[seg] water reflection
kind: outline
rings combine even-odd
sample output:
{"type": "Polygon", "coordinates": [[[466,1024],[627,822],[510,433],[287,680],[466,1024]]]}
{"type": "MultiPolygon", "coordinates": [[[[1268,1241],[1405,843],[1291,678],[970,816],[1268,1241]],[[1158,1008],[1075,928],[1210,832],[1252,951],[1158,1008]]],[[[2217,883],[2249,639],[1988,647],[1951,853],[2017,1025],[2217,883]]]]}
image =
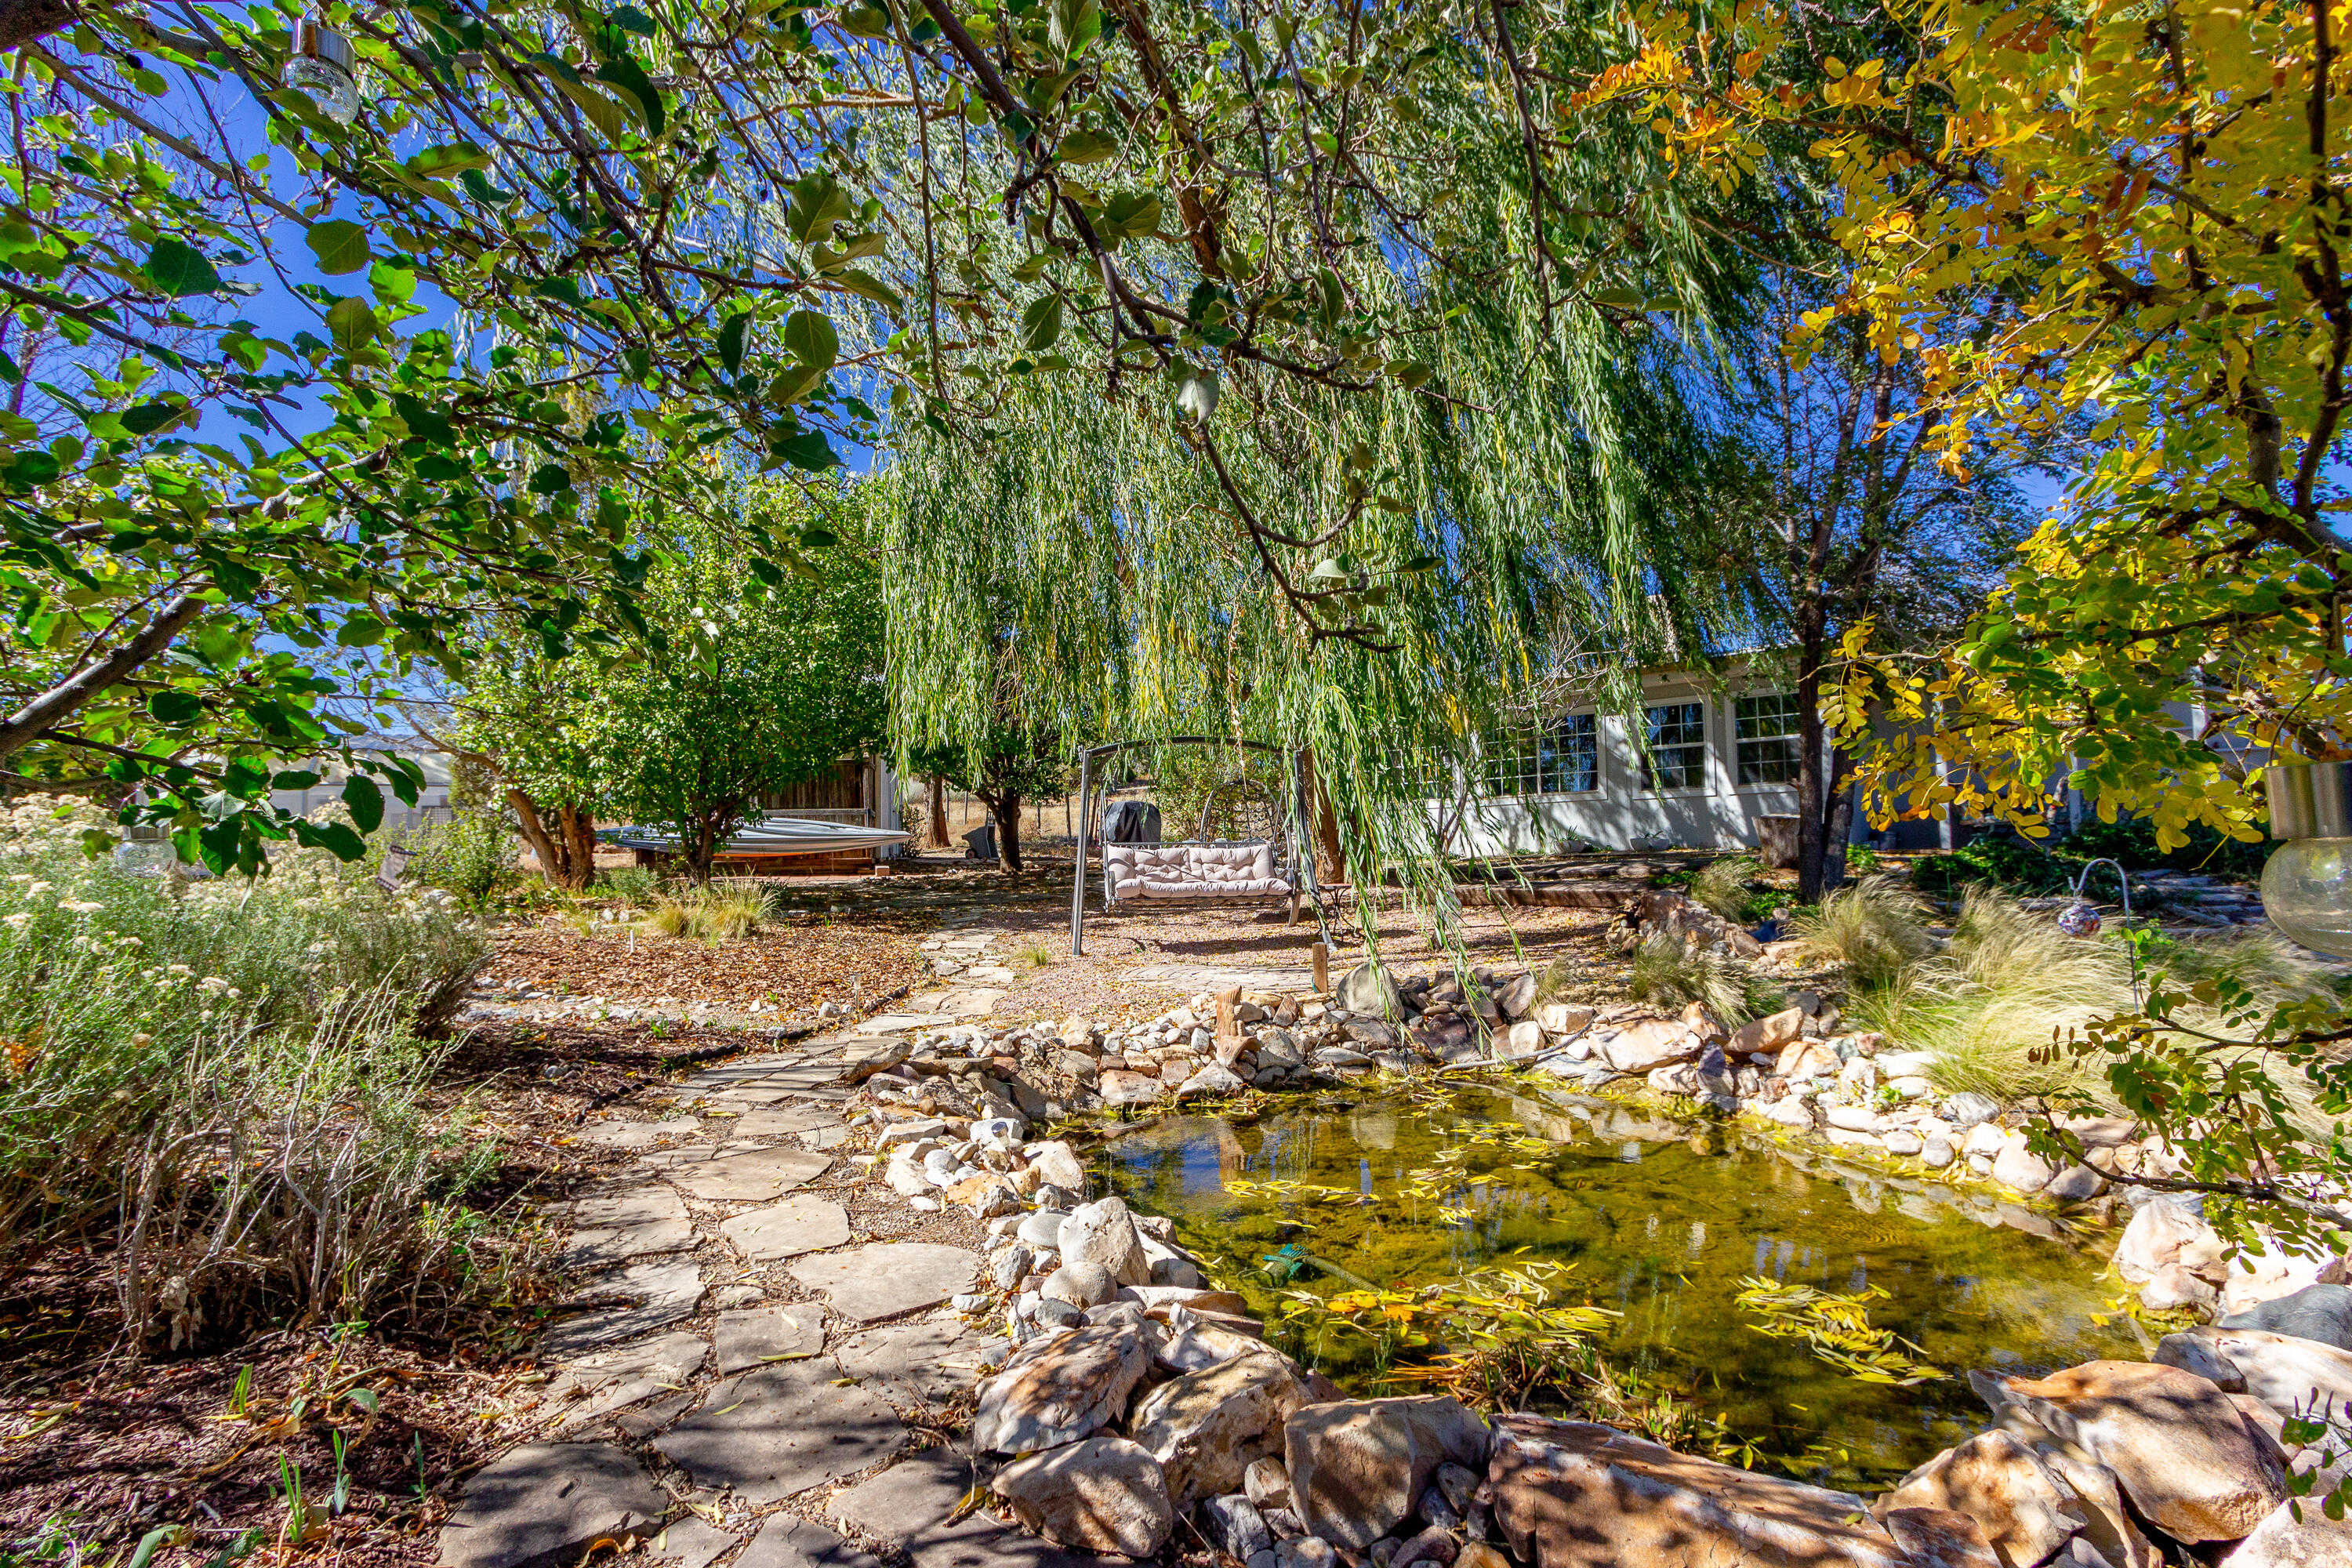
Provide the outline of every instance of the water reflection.
{"type": "MultiPolygon", "coordinates": [[[[1144,1210],[1172,1215],[1185,1239],[1268,1311],[1277,1296],[1259,1265],[1286,1243],[1382,1287],[1412,1288],[1518,1254],[1571,1264],[1580,1299],[1622,1313],[1605,1349],[1614,1367],[1643,1376],[1761,1444],[1783,1469],[1854,1483],[1889,1479],[1981,1426],[1985,1415],[1960,1375],[1976,1365],[2043,1371],[2104,1354],[2135,1353],[2123,1328],[2097,1326],[2101,1237],[2067,1238],[2045,1216],[1810,1152],[1693,1130],[1583,1096],[1548,1100],[1468,1090],[1445,1110],[1333,1100],[1240,1123],[1207,1117],[1164,1118],[1115,1142],[1103,1161],[1108,1180],[1144,1210]],[[1883,1288],[1873,1321],[1913,1342],[1952,1378],[1907,1389],[1857,1383],[1815,1359],[1801,1342],[1768,1338],[1750,1328],[1735,1301],[1743,1275],[1840,1291],[1883,1288]],[[1326,1200],[1227,1190],[1241,1179],[1327,1188],[1326,1200]],[[1550,1142],[1520,1147],[1528,1131],[1550,1142]]],[[[1346,1343],[1325,1342],[1326,1368],[1343,1380],[1371,1370],[1346,1343]]],[[[1295,1282],[1324,1295],[1346,1285],[1322,1274],[1295,1282]]]]}

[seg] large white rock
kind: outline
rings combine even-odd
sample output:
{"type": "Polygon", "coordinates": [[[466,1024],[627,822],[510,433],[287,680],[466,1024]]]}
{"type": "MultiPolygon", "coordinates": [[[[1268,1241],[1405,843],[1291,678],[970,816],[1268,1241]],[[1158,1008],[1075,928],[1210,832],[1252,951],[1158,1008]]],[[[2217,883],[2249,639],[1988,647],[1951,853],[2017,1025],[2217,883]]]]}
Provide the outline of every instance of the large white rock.
{"type": "Polygon", "coordinates": [[[2117,1245],[2114,1264],[2125,1279],[2136,1284],[2145,1283],[2167,1265],[2179,1264],[2197,1274],[2220,1273],[2225,1247],[2218,1234],[2184,1201],[2165,1196],[2138,1206],[2117,1245]]]}
{"type": "Polygon", "coordinates": [[[1078,1206],[1063,1220],[1057,1234],[1057,1246],[1064,1261],[1086,1261],[1102,1266],[1120,1285],[1141,1286],[1152,1283],[1150,1265],[1129,1207],[1116,1195],[1078,1206]]]}
{"type": "Polygon", "coordinates": [[[2032,1568],[2053,1556],[2088,1521],[2070,1490],[2031,1448],[2005,1431],[1996,1430],[1978,1435],[1909,1473],[1884,1500],[1876,1511],[1884,1519],[1888,1509],[1929,1509],[1959,1512],[1975,1520],[2002,1568],[2032,1568]]]}
{"type": "Polygon", "coordinates": [[[2286,1496],[2283,1472],[2272,1449],[2252,1433],[2227,1394],[2205,1379],[2169,1365],[2096,1360],[2037,1380],[1971,1373],[1969,1383],[1998,1412],[2015,1404],[2034,1422],[2084,1451],[2113,1471],[2134,1506],[2156,1526],[2182,1542],[2229,1541],[2243,1537],[2286,1496]]]}
{"type": "Polygon", "coordinates": [[[1133,1437],[1161,1463],[1170,1494],[1180,1512],[1198,1500],[1238,1491],[1249,1464],[1280,1450],[1286,1419],[1310,1400],[1309,1392],[1288,1358],[1259,1345],[1253,1351],[1181,1375],[1151,1390],[1137,1405],[1129,1426],[1133,1437]]]}
{"type": "MultiPolygon", "coordinates": [[[[2158,1345],[2156,1361],[2210,1377],[2206,1366],[2191,1363],[2215,1357],[2238,1374],[2238,1387],[2282,1415],[2305,1415],[2325,1405],[2340,1414],[2352,1410],[2352,1353],[2317,1342],[2249,1328],[2201,1328],[2166,1337],[2158,1345]],[[2195,1357],[2183,1353],[2192,1343],[2201,1354],[2195,1357]]],[[[2217,1386],[2231,1387],[2226,1380],[2216,1378],[2217,1386]]]]}
{"type": "Polygon", "coordinates": [[[1148,1559],[1156,1555],[1173,1530],[1175,1513],[1158,1463],[1139,1444],[1106,1434],[1070,1445],[1027,1456],[998,1470],[990,1488],[1011,1503],[1021,1524],[1055,1543],[1070,1549],[1148,1559]]]}
{"type": "Polygon", "coordinates": [[[1865,1512],[1861,1498],[1680,1454],[1596,1424],[1555,1421],[1524,1413],[1497,1417],[1487,1483],[1494,1492],[1494,1521],[1517,1559],[1537,1568],[1918,1568],[1918,1563],[1865,1512]]]}
{"type": "Polygon", "coordinates": [[[1291,1481],[1294,1510],[1312,1533],[1333,1543],[1360,1552],[1411,1516],[1422,1492],[1441,1464],[1452,1462],[1475,1469],[1485,1465],[1489,1440],[1486,1424],[1450,1395],[1329,1402],[1302,1407],[1285,1423],[1285,1467],[1291,1481]]]}
{"type": "Polygon", "coordinates": [[[1003,1370],[982,1387],[972,1427],[972,1441],[983,1450],[1019,1454],[1074,1443],[1124,1415],[1133,1389],[1151,1363],[1154,1342],[1145,1330],[1126,1322],[1074,1327],[1034,1339],[1007,1358],[1003,1370]]]}

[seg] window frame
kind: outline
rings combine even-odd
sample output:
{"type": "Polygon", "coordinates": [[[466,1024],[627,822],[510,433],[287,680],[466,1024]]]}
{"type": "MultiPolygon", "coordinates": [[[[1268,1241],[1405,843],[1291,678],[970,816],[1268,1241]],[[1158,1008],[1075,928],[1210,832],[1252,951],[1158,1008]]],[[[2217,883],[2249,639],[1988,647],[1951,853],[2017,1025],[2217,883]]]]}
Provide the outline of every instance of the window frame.
{"type": "Polygon", "coordinates": [[[1706,701],[1701,697],[1647,702],[1644,706],[1641,772],[1643,785],[1647,792],[1658,795],[1691,795],[1706,793],[1708,752],[1706,701]],[[1667,710],[1687,710],[1696,715],[1696,739],[1660,744],[1659,736],[1663,727],[1657,716],[1667,710]],[[1691,782],[1668,784],[1662,778],[1657,763],[1665,752],[1694,752],[1697,755],[1689,768],[1691,782]]]}
{"type": "Polygon", "coordinates": [[[1801,713],[1795,692],[1759,690],[1740,695],[1732,704],[1732,767],[1736,788],[1749,789],[1797,787],[1801,777],[1802,757],[1801,713]],[[1742,712],[1742,709],[1766,700],[1780,705],[1780,714],[1790,728],[1756,735],[1743,734],[1743,728],[1760,716],[1742,712]],[[1785,757],[1786,778],[1749,777],[1751,746],[1762,753],[1767,748],[1785,757]]]}
{"type": "Polygon", "coordinates": [[[1598,795],[1604,786],[1601,749],[1597,710],[1559,714],[1536,735],[1536,756],[1538,793],[1545,796],[1598,795]],[[1588,782],[1571,786],[1554,786],[1554,778],[1567,776],[1559,760],[1570,755],[1589,763],[1588,782]],[[1573,752],[1560,748],[1560,741],[1573,727],[1574,739],[1582,742],[1573,752]]]}

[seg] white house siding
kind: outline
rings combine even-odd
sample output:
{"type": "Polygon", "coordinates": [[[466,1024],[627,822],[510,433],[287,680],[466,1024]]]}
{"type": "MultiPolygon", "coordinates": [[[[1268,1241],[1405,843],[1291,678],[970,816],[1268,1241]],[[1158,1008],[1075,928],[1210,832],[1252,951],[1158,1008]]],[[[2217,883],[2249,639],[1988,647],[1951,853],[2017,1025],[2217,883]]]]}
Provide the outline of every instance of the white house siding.
{"type": "MultiPolygon", "coordinates": [[[[1645,706],[1696,702],[1701,709],[1705,735],[1702,782],[1697,787],[1655,790],[1643,777],[1640,752],[1622,715],[1596,712],[1599,787],[1587,791],[1474,795],[1450,841],[1454,853],[1474,855],[1555,853],[1573,847],[1575,839],[1610,848],[1671,847],[1726,848],[1757,846],[1756,816],[1795,814],[1798,794],[1793,784],[1738,785],[1735,755],[1735,704],[1739,697],[1783,690],[1769,684],[1713,691],[1687,679],[1644,679],[1645,706]]],[[[1455,798],[1432,802],[1441,819],[1454,813],[1455,798]]],[[[1557,718],[1596,711],[1590,706],[1564,708],[1557,718]]]]}

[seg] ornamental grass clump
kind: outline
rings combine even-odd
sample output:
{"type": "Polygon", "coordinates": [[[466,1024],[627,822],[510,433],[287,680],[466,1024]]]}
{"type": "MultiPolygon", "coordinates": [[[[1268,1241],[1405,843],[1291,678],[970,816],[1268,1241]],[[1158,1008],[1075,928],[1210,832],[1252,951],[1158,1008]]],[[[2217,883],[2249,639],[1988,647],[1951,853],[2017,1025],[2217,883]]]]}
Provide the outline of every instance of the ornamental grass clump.
{"type": "Polygon", "coordinates": [[[1779,1006],[1780,993],[1747,965],[1727,952],[1702,947],[1673,933],[1658,932],[1644,939],[1633,952],[1625,987],[1632,999],[1665,1009],[1680,1009],[1694,1002],[1702,1003],[1722,1022],[1734,1027],[1779,1006]]]}
{"type": "Polygon", "coordinates": [[[1793,913],[1790,920],[1790,932],[1803,943],[1802,955],[1809,960],[1841,963],[1851,984],[1868,986],[1890,981],[1906,965],[1931,952],[1935,942],[1927,930],[1923,906],[1912,892],[1885,878],[1873,876],[1826,895],[1818,906],[1793,913]]]}
{"type": "Polygon", "coordinates": [[[462,1191],[473,1166],[421,1101],[436,1056],[419,1036],[444,1021],[488,953],[484,935],[439,891],[385,893],[365,871],[317,850],[288,850],[260,877],[188,882],[168,869],[143,875],[81,847],[97,815],[79,804],[32,798],[0,815],[0,1266],[19,1267],[47,1246],[115,1238],[119,1289],[137,1331],[171,1323],[175,1339],[210,1323],[226,1329],[265,1300],[278,1316],[367,1315],[395,1279],[413,1292],[434,1289],[419,1247],[432,1223],[425,1204],[462,1191]]]}

